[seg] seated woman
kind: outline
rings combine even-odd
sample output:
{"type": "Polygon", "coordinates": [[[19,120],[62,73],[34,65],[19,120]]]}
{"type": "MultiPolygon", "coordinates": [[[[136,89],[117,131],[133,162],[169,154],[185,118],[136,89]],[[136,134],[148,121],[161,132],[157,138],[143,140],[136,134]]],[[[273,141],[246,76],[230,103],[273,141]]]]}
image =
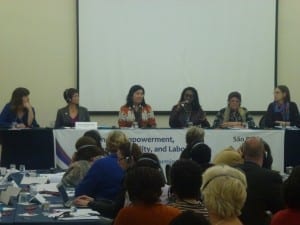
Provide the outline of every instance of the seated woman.
{"type": "MultiPolygon", "coordinates": [[[[124,186],[119,193],[114,201],[100,200],[95,200],[94,198],[84,195],[77,197],[74,201],[75,204],[79,206],[87,206],[94,210],[99,211],[102,215],[106,217],[113,218],[117,215],[118,212],[124,205],[126,190],[124,186]]],[[[119,150],[117,152],[118,162],[120,166],[124,171],[128,171],[135,163],[142,154],[140,147],[136,143],[126,142],[119,146],[119,150]]]]}
{"type": "Polygon", "coordinates": [[[156,121],[154,115],[154,114],[150,105],[146,104],[144,97],[145,92],[143,87],[139,85],[135,85],[131,87],[127,96],[126,104],[124,105],[120,108],[119,117],[118,121],[119,127],[132,127],[135,122],[139,128],[155,128],[156,126],[156,121]]]}
{"type": "Polygon", "coordinates": [[[75,145],[76,149],[76,151],[73,156],[71,165],[70,165],[68,169],[63,176],[62,180],[61,181],[64,186],[72,187],[76,187],[80,182],[86,174],[90,167],[93,162],[100,157],[104,155],[104,151],[98,147],[97,148],[97,144],[95,140],[89,137],[82,137],[77,140],[77,141],[75,145]]]}
{"type": "Polygon", "coordinates": [[[133,203],[131,205],[120,210],[115,220],[114,225],[154,225],[168,225],[172,219],[181,213],[178,209],[168,206],[159,203],[159,197],[161,194],[161,189],[164,185],[164,181],[162,177],[160,172],[156,169],[151,168],[147,167],[135,167],[127,173],[125,180],[125,185],[128,191],[130,199],[133,203]]]}
{"type": "Polygon", "coordinates": [[[214,165],[224,165],[235,166],[239,164],[242,164],[244,161],[240,152],[236,151],[232,146],[229,146],[216,154],[213,159],[213,161],[212,161],[214,165]]]}
{"type": "Polygon", "coordinates": [[[274,100],[273,102],[269,104],[266,115],[265,116],[265,127],[267,127],[271,128],[277,125],[284,126],[300,126],[300,120],[298,108],[296,104],[297,103],[295,103],[291,101],[290,92],[287,86],[283,85],[280,85],[275,88],[274,95],[274,100]]]}
{"type": "Polygon", "coordinates": [[[99,130],[90,130],[86,131],[83,135],[83,136],[89,137],[95,140],[96,142],[97,147],[98,147],[105,152],[105,150],[103,148],[101,143],[102,139],[102,138],[99,132],[97,131],[99,130]]]}
{"type": "Polygon", "coordinates": [[[180,128],[187,127],[191,125],[200,125],[200,126],[205,128],[210,127],[210,125],[206,118],[205,112],[203,111],[201,106],[199,102],[198,94],[196,89],[192,87],[187,87],[182,91],[180,99],[177,105],[173,106],[169,119],[169,124],[171,128],[180,128]]]}
{"type": "Polygon", "coordinates": [[[190,159],[196,162],[200,165],[203,170],[203,171],[213,165],[210,163],[211,159],[211,148],[207,145],[204,142],[204,135],[205,133],[203,129],[198,127],[192,127],[187,130],[186,137],[186,147],[182,152],[180,156],[180,159],[190,159]]]}
{"type": "Polygon", "coordinates": [[[109,133],[106,140],[106,147],[110,155],[99,159],[94,162],[84,178],[77,186],[75,190],[75,196],[87,195],[97,200],[100,199],[105,199],[114,201],[122,188],[122,184],[124,173],[118,162],[117,153],[120,145],[128,141],[126,136],[122,131],[116,130],[109,133]]]}
{"type": "Polygon", "coordinates": [[[247,187],[247,183],[245,175],[239,170],[225,165],[221,166],[217,165],[212,167],[208,169],[204,172],[203,177],[202,185],[201,189],[204,200],[204,204],[207,208],[211,224],[234,225],[242,225],[242,224],[238,217],[241,213],[241,210],[246,200],[247,193],[246,191],[247,187]]]}
{"type": "Polygon", "coordinates": [[[299,225],[300,217],[300,166],[296,166],[298,167],[295,167],[290,175],[283,185],[283,195],[287,208],[283,210],[278,211],[272,218],[271,225],[281,225],[285,224],[292,225],[299,225]]]}
{"type": "Polygon", "coordinates": [[[202,169],[197,163],[192,160],[177,160],[173,165],[171,169],[171,192],[175,197],[175,201],[170,203],[169,205],[184,211],[190,210],[203,215],[208,219],[208,214],[207,210],[204,205],[200,199],[200,189],[202,182],[202,169]]]}
{"type": "Polygon", "coordinates": [[[231,92],[228,96],[228,103],[227,107],[220,110],[217,114],[213,124],[213,128],[247,128],[245,127],[251,128],[255,128],[255,123],[253,119],[249,114],[249,113],[246,108],[242,107],[241,106],[241,94],[238,92],[231,92]]]}
{"type": "Polygon", "coordinates": [[[89,114],[86,108],[79,106],[79,92],[78,90],[73,88],[69,88],[64,91],[63,96],[66,102],[67,102],[67,106],[64,107],[58,110],[57,113],[55,124],[55,128],[70,127],[74,127],[76,122],[80,121],[85,122],[89,122],[90,120],[89,114]]]}
{"type": "Polygon", "coordinates": [[[0,115],[0,126],[4,127],[21,128],[26,128],[39,127],[39,126],[35,118],[35,111],[31,104],[29,100],[29,95],[30,93],[28,89],[21,87],[19,87],[14,90],[12,94],[10,102],[6,104],[2,111],[0,115]]]}

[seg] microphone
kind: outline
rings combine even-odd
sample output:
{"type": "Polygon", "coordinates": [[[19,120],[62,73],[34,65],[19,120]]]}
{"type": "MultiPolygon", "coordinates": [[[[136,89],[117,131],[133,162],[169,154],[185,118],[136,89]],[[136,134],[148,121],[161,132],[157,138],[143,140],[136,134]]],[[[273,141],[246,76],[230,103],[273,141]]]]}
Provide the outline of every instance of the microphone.
{"type": "Polygon", "coordinates": [[[181,106],[183,107],[190,102],[188,100],[184,100],[186,101],[181,102],[181,106]]]}

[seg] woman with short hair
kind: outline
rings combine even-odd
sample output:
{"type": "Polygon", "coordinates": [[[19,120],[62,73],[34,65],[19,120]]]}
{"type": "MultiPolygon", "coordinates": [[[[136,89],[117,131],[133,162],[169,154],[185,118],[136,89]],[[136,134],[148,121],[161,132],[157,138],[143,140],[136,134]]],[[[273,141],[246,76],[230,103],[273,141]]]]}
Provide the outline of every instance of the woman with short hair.
{"type": "Polygon", "coordinates": [[[204,200],[204,204],[208,211],[210,222],[214,225],[242,225],[242,224],[238,217],[241,213],[241,210],[246,200],[247,193],[246,191],[247,187],[247,183],[245,175],[239,170],[225,165],[222,166],[218,165],[207,169],[203,175],[203,180],[201,190],[204,200]]]}
{"type": "Polygon", "coordinates": [[[246,108],[241,106],[241,95],[239,92],[235,91],[230,93],[229,94],[227,100],[227,107],[224,108],[219,111],[216,116],[213,124],[213,128],[247,128],[245,127],[251,128],[255,128],[255,123],[253,119],[246,108]]]}
{"type": "Polygon", "coordinates": [[[86,108],[79,105],[79,92],[77,89],[73,88],[68,88],[63,92],[63,96],[67,104],[68,105],[58,110],[57,113],[55,124],[55,128],[72,127],[74,127],[76,122],[82,121],[83,122],[89,122],[90,120],[89,114],[87,109],[86,108]]]}

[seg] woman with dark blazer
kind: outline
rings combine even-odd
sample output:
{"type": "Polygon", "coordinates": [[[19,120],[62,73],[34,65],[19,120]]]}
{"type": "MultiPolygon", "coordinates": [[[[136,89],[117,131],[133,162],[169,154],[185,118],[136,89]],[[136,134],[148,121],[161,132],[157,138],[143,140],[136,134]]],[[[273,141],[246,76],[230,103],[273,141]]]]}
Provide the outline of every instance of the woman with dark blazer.
{"type": "Polygon", "coordinates": [[[290,92],[287,86],[283,85],[280,85],[275,88],[274,93],[274,100],[273,102],[269,104],[266,115],[265,116],[265,127],[273,127],[277,125],[282,126],[300,126],[300,120],[298,108],[296,104],[297,103],[295,103],[291,101],[290,92]]]}
{"type": "Polygon", "coordinates": [[[88,111],[85,107],[79,106],[79,92],[78,90],[73,88],[69,88],[64,91],[63,96],[66,102],[67,102],[67,106],[64,107],[58,110],[55,123],[55,128],[69,127],[73,127],[75,126],[75,122],[81,121],[82,122],[88,122],[91,120],[90,119],[88,111]]]}

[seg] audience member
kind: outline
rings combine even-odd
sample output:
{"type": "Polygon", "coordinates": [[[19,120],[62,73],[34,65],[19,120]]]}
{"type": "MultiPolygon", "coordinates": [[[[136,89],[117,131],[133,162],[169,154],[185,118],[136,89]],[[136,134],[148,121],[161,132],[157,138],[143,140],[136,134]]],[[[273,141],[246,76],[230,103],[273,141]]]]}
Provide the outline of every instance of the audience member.
{"type": "Polygon", "coordinates": [[[201,189],[204,200],[204,204],[208,210],[210,221],[213,225],[242,225],[242,224],[238,217],[245,202],[247,194],[246,190],[247,186],[246,177],[240,170],[224,165],[222,166],[218,165],[207,169],[203,175],[203,180],[201,189]]]}
{"type": "Polygon", "coordinates": [[[186,147],[183,151],[180,156],[180,159],[190,159],[198,163],[204,170],[212,165],[210,163],[211,157],[211,150],[209,146],[205,144],[204,143],[204,134],[205,134],[203,129],[198,127],[191,127],[193,128],[189,128],[186,134],[186,147]]]}
{"type": "Polygon", "coordinates": [[[234,166],[243,163],[244,161],[240,153],[237,151],[231,146],[230,146],[221,151],[215,155],[213,160],[212,163],[216,165],[220,165],[225,164],[225,165],[234,166]]]}
{"type": "Polygon", "coordinates": [[[240,218],[244,225],[255,225],[259,224],[261,225],[268,224],[270,217],[267,211],[274,213],[283,208],[283,200],[281,194],[282,181],[281,177],[278,173],[273,171],[269,169],[262,168],[264,155],[264,146],[261,138],[257,137],[251,137],[246,140],[242,146],[242,151],[244,159],[244,164],[237,166],[244,171],[248,182],[247,197],[246,202],[242,210],[242,214],[240,218]]]}
{"type": "Polygon", "coordinates": [[[67,106],[64,107],[58,110],[57,113],[55,124],[55,128],[69,127],[73,127],[75,126],[75,122],[81,121],[85,122],[90,120],[89,114],[86,108],[79,106],[79,92],[77,89],[73,88],[68,88],[70,89],[66,89],[63,93],[63,96],[66,102],[67,102],[67,106]]]}
{"type": "Polygon", "coordinates": [[[227,107],[220,110],[217,114],[213,124],[213,128],[243,128],[247,127],[249,128],[253,128],[255,127],[255,123],[253,119],[250,115],[246,108],[242,107],[241,106],[241,95],[240,93],[235,91],[236,92],[231,92],[228,96],[228,100],[227,98],[228,103],[227,107]]]}
{"type": "Polygon", "coordinates": [[[178,103],[174,106],[173,106],[169,119],[169,124],[171,128],[180,128],[187,127],[191,125],[199,125],[206,128],[211,126],[210,125],[206,118],[205,112],[203,111],[201,106],[199,102],[198,94],[196,89],[192,87],[187,87],[182,91],[180,99],[178,103]]]}
{"type": "Polygon", "coordinates": [[[143,87],[139,85],[135,85],[131,87],[127,96],[126,104],[124,105],[120,108],[118,124],[119,124],[119,127],[132,127],[136,122],[136,126],[140,127],[141,128],[152,128],[156,127],[156,121],[154,115],[154,114],[150,105],[146,104],[144,96],[145,92],[143,87]]]}
{"type": "Polygon", "coordinates": [[[39,126],[35,118],[35,111],[31,104],[29,100],[29,94],[30,94],[29,90],[23,87],[18,87],[13,91],[10,102],[6,104],[2,111],[0,115],[0,126],[2,127],[13,128],[39,127],[39,126]]]}
{"type": "Polygon", "coordinates": [[[287,208],[283,210],[278,211],[273,217],[271,223],[271,225],[299,225],[300,223],[300,166],[296,166],[298,167],[295,167],[290,175],[283,185],[283,194],[285,202],[287,206],[287,208]]]}
{"type": "Polygon", "coordinates": [[[96,141],[96,145],[101,149],[103,149],[102,144],[101,145],[102,138],[99,132],[97,131],[99,130],[89,130],[85,132],[83,136],[91,137],[92,138],[96,141]]]}
{"type": "Polygon", "coordinates": [[[208,218],[207,210],[203,204],[200,200],[200,189],[202,182],[202,168],[195,162],[191,160],[187,160],[181,159],[183,160],[178,160],[172,165],[171,172],[171,194],[175,196],[175,201],[170,203],[169,205],[184,211],[190,210],[203,215],[208,218]]]}
{"type": "Polygon", "coordinates": [[[290,92],[287,86],[283,85],[280,85],[275,88],[274,95],[274,100],[273,102],[269,104],[266,115],[265,116],[265,127],[273,127],[277,125],[282,126],[300,126],[300,118],[298,108],[296,104],[296,103],[291,101],[290,92]]]}
{"type": "MultiPolygon", "coordinates": [[[[94,210],[98,211],[104,216],[110,218],[114,218],[122,207],[124,206],[126,190],[124,186],[116,197],[114,201],[108,200],[96,200],[90,196],[84,195],[77,197],[74,201],[75,204],[79,206],[87,206],[94,210]]],[[[136,143],[126,142],[119,146],[119,150],[117,152],[118,162],[120,166],[124,171],[128,171],[134,164],[142,154],[140,147],[136,143]]]]}
{"type": "Polygon", "coordinates": [[[185,211],[183,212],[172,220],[169,224],[170,225],[211,225],[211,224],[202,214],[196,213],[192,211],[185,211]]]}
{"type": "Polygon", "coordinates": [[[147,167],[135,167],[127,173],[125,180],[125,184],[129,194],[130,200],[132,201],[132,205],[121,209],[116,218],[114,224],[117,225],[141,225],[139,224],[148,225],[168,225],[173,218],[180,214],[180,210],[169,206],[164,205],[159,202],[159,197],[161,194],[161,189],[164,185],[164,181],[162,176],[160,172],[156,169],[151,168],[147,167]]]}
{"type": "Polygon", "coordinates": [[[122,188],[122,183],[124,172],[118,163],[117,156],[116,152],[118,151],[120,145],[128,141],[127,137],[123,132],[119,131],[113,131],[108,134],[106,142],[107,149],[110,154],[106,157],[99,159],[95,161],[86,175],[76,188],[75,191],[75,196],[87,195],[97,200],[102,199],[115,200],[115,199],[122,188]]]}
{"type": "Polygon", "coordinates": [[[76,151],[73,156],[71,165],[69,167],[67,171],[65,172],[61,181],[64,186],[75,187],[77,186],[86,174],[90,167],[92,163],[102,155],[103,156],[104,155],[104,151],[99,148],[95,140],[89,137],[82,137],[77,140],[77,141],[75,145],[76,149],[76,151]]]}
{"type": "Polygon", "coordinates": [[[272,169],[273,159],[271,149],[269,145],[266,141],[262,140],[264,147],[264,155],[262,168],[271,169],[272,169]]]}

